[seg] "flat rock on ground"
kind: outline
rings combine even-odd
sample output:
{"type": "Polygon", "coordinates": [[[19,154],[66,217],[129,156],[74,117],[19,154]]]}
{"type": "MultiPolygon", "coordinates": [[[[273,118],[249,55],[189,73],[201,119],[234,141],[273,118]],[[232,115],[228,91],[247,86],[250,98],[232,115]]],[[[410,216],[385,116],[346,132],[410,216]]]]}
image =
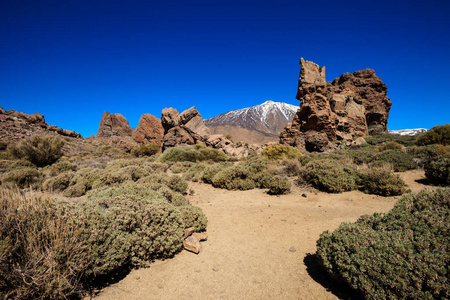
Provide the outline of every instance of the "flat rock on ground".
{"type": "MultiPolygon", "coordinates": [[[[377,212],[388,212],[400,197],[382,197],[354,191],[337,194],[322,193],[313,189],[307,190],[295,187],[291,194],[277,197],[265,194],[263,190],[231,191],[216,189],[209,185],[192,182],[189,187],[195,189],[195,195],[189,196],[192,204],[201,207],[208,218],[208,241],[202,242],[203,250],[198,256],[185,250],[171,259],[154,262],[151,267],[131,271],[124,279],[99,291],[95,299],[117,300],[122,299],[186,299],[187,295],[193,299],[334,299],[351,297],[334,292],[316,281],[311,274],[319,272],[305,265],[308,255],[316,252],[316,241],[324,230],[334,230],[343,222],[354,222],[362,215],[377,212]],[[302,193],[307,193],[307,198],[301,197],[302,193]]],[[[400,174],[411,190],[418,191],[426,187],[415,181],[424,177],[423,171],[410,171],[400,174]]]]}

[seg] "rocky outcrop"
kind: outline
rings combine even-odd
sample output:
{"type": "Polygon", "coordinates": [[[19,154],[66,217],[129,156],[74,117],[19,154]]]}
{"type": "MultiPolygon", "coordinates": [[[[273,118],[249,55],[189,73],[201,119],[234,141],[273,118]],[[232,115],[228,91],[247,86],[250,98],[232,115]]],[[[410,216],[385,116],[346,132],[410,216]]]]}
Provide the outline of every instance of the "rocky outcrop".
{"type": "Polygon", "coordinates": [[[334,148],[333,140],[352,141],[355,137],[379,134],[387,131],[387,123],[391,102],[386,96],[387,90],[386,86],[372,69],[357,71],[352,74],[346,73],[331,82],[327,83],[325,79],[325,67],[320,67],[314,63],[302,59],[300,61],[301,68],[297,93],[297,97],[301,102],[300,108],[294,118],[293,122],[288,124],[280,135],[280,143],[290,145],[302,149],[321,152],[334,148]]]}
{"type": "Polygon", "coordinates": [[[161,122],[164,129],[164,136],[162,140],[162,149],[165,150],[165,149],[179,145],[186,145],[203,144],[208,138],[210,134],[210,130],[206,127],[203,119],[195,107],[193,107],[179,114],[177,110],[172,108],[165,108],[162,112],[161,122]]]}
{"type": "Polygon", "coordinates": [[[68,137],[79,138],[83,138],[80,134],[73,131],[63,129],[47,124],[43,115],[38,113],[32,114],[27,114],[13,110],[7,111],[0,107],[0,139],[3,141],[13,141],[33,135],[50,133],[68,137]]]}
{"type": "Polygon", "coordinates": [[[101,119],[98,132],[96,137],[108,138],[117,136],[121,137],[132,136],[132,130],[129,124],[127,119],[122,115],[118,113],[111,115],[109,112],[105,111],[101,119]]]}
{"type": "Polygon", "coordinates": [[[142,115],[139,121],[138,127],[132,136],[136,142],[146,144],[151,143],[159,145],[161,144],[164,133],[164,129],[162,125],[161,120],[150,114],[146,113],[146,114],[142,115]]]}

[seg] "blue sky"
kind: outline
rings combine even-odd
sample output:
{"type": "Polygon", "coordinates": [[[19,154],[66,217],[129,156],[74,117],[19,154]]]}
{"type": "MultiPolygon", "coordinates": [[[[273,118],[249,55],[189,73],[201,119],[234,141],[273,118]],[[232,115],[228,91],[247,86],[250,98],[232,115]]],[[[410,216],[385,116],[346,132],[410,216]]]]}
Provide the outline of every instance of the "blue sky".
{"type": "Polygon", "coordinates": [[[96,133],[103,111],[123,114],[133,127],[137,126],[140,116],[146,112],[160,117],[162,108],[173,107],[180,112],[195,105],[205,119],[227,111],[260,104],[267,100],[280,101],[299,105],[296,95],[300,56],[326,67],[326,78],[330,81],[346,72],[372,68],[388,86],[388,95],[393,103],[388,124],[388,129],[426,128],[450,122],[450,17],[450,1],[395,1],[301,1],[246,1],[234,1],[90,0],[0,0],[0,106],[28,113],[42,113],[49,124],[79,132],[86,137],[96,133]]]}

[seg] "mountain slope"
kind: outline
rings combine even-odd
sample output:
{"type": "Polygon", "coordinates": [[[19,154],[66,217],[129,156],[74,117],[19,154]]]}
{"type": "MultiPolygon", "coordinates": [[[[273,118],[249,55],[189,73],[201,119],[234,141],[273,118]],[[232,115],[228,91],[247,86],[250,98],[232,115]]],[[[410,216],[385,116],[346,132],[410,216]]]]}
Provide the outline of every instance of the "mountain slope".
{"type": "MultiPolygon", "coordinates": [[[[234,131],[233,135],[236,139],[236,131],[240,128],[247,135],[254,133],[264,136],[269,137],[271,142],[274,138],[278,139],[279,134],[286,124],[292,121],[299,107],[281,102],[275,102],[268,100],[262,104],[251,107],[241,109],[228,112],[205,120],[206,125],[211,129],[213,133],[232,133],[227,131],[234,131]]],[[[242,141],[248,142],[247,141],[240,139],[242,141]]]]}

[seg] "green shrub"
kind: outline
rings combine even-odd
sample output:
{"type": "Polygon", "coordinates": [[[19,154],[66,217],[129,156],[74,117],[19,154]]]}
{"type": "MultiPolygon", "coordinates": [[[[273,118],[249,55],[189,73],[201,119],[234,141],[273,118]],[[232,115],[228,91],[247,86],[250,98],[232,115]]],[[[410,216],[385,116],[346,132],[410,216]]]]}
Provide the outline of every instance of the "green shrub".
{"type": "Polygon", "coordinates": [[[358,178],[356,178],[354,170],[344,166],[337,161],[326,159],[319,160],[314,160],[308,163],[303,169],[303,179],[317,188],[326,192],[339,193],[345,191],[353,190],[357,188],[357,182],[358,178]]]}
{"type": "Polygon", "coordinates": [[[450,145],[450,124],[444,124],[446,125],[442,125],[436,126],[425,132],[421,134],[417,137],[416,144],[421,146],[426,145],[435,144],[450,145]]]}
{"type": "Polygon", "coordinates": [[[300,176],[301,174],[301,164],[298,159],[285,159],[287,160],[283,160],[282,165],[283,167],[282,172],[288,176],[300,176]]]}
{"type": "Polygon", "coordinates": [[[37,198],[26,198],[18,191],[0,189],[0,298],[5,299],[65,299],[80,295],[82,287],[80,280],[88,265],[89,257],[89,250],[80,241],[82,228],[65,218],[64,207],[53,200],[37,198]]]}
{"type": "Polygon", "coordinates": [[[204,148],[200,148],[199,151],[202,155],[203,156],[203,160],[208,160],[216,162],[228,161],[229,159],[229,157],[221,150],[211,148],[207,147],[202,147],[204,148]]]}
{"type": "Polygon", "coordinates": [[[375,214],[371,216],[363,216],[355,223],[343,223],[332,233],[325,231],[317,242],[317,255],[322,266],[334,277],[362,293],[365,299],[445,299],[450,297],[450,284],[448,274],[448,268],[450,261],[450,225],[448,221],[450,213],[450,189],[431,192],[423,191],[417,194],[410,194],[403,196],[388,214],[375,214]]]}
{"type": "Polygon", "coordinates": [[[399,144],[399,143],[391,141],[388,141],[383,144],[378,148],[380,152],[388,150],[402,150],[402,145],[399,144]]]}
{"type": "Polygon", "coordinates": [[[388,133],[383,133],[385,134],[369,136],[365,137],[366,142],[371,145],[375,145],[382,144],[382,143],[395,141],[395,135],[388,133]]]}
{"type": "Polygon", "coordinates": [[[218,173],[226,168],[227,168],[227,166],[216,164],[217,165],[212,165],[207,167],[203,170],[201,180],[206,183],[212,184],[214,176],[218,174],[218,173]]]}
{"type": "Polygon", "coordinates": [[[25,159],[29,161],[35,165],[39,167],[43,167],[55,163],[62,155],[62,148],[64,144],[64,140],[58,137],[54,136],[39,136],[35,135],[37,136],[32,136],[15,144],[10,144],[8,148],[11,153],[16,157],[25,159]]]}
{"type": "Polygon", "coordinates": [[[199,207],[189,205],[186,205],[178,207],[178,211],[179,210],[184,223],[184,227],[187,228],[194,227],[196,231],[202,231],[206,229],[207,223],[207,219],[203,212],[199,207]]]}
{"type": "Polygon", "coordinates": [[[68,161],[64,161],[66,160],[62,161],[59,161],[48,167],[46,167],[49,171],[49,175],[54,176],[64,172],[75,171],[76,171],[77,167],[68,161]]]}
{"type": "Polygon", "coordinates": [[[440,185],[450,185],[450,158],[442,156],[437,156],[425,165],[425,175],[432,183],[440,185]]]}
{"type": "Polygon", "coordinates": [[[184,224],[179,211],[165,200],[160,194],[135,183],[129,183],[124,186],[106,188],[89,192],[88,198],[83,204],[83,213],[87,215],[85,226],[86,241],[90,245],[93,258],[88,274],[97,275],[106,274],[129,263],[136,266],[146,266],[152,259],[172,257],[182,246],[184,224]]]}
{"type": "Polygon", "coordinates": [[[372,164],[379,165],[386,163],[390,163],[393,167],[395,172],[402,172],[413,169],[417,168],[417,164],[413,161],[413,157],[407,153],[402,151],[394,150],[387,150],[380,153],[373,157],[371,161],[372,164]]]}
{"type": "Polygon", "coordinates": [[[162,162],[169,162],[188,161],[193,162],[200,161],[204,160],[204,156],[198,150],[191,146],[177,146],[179,147],[170,148],[164,151],[162,155],[160,156],[159,160],[162,162]]]}
{"type": "Polygon", "coordinates": [[[276,175],[271,177],[266,181],[265,187],[269,188],[268,192],[267,193],[271,195],[276,195],[285,194],[290,192],[291,185],[287,177],[282,176],[278,175],[276,175]]]}
{"type": "Polygon", "coordinates": [[[77,183],[77,184],[70,186],[64,190],[63,195],[63,196],[68,197],[80,197],[84,195],[87,191],[87,186],[81,183],[77,183]]]}
{"type": "Polygon", "coordinates": [[[216,174],[212,178],[211,182],[214,187],[222,188],[230,190],[247,190],[255,188],[256,186],[255,182],[248,177],[249,173],[246,169],[241,166],[230,166],[220,171],[216,174]]]}
{"type": "Polygon", "coordinates": [[[4,173],[1,179],[3,183],[12,183],[16,184],[20,188],[27,188],[31,186],[35,187],[34,183],[40,182],[41,172],[35,168],[27,167],[23,167],[4,173]]]}
{"type": "Polygon", "coordinates": [[[264,148],[261,154],[264,157],[270,160],[292,159],[294,159],[298,158],[302,156],[302,154],[298,149],[291,146],[278,144],[274,144],[268,146],[264,148]]]}
{"type": "Polygon", "coordinates": [[[385,166],[379,167],[374,167],[368,170],[366,174],[364,174],[363,179],[363,190],[371,194],[375,194],[385,196],[391,196],[400,195],[404,193],[406,184],[404,182],[398,175],[392,173],[392,171],[389,167],[385,166]]]}
{"type": "Polygon", "coordinates": [[[54,177],[48,179],[43,182],[42,187],[43,190],[58,191],[62,191],[66,189],[70,184],[73,178],[75,173],[71,171],[69,172],[65,172],[58,175],[54,177]]]}
{"type": "Polygon", "coordinates": [[[137,157],[150,156],[154,155],[160,152],[161,149],[159,145],[151,143],[147,144],[142,144],[133,148],[131,151],[131,154],[137,157]]]}
{"type": "Polygon", "coordinates": [[[376,148],[372,146],[367,147],[355,149],[350,149],[343,153],[343,155],[347,157],[352,159],[353,163],[359,165],[367,164],[374,159],[372,158],[377,154],[376,149],[376,148]]]}

